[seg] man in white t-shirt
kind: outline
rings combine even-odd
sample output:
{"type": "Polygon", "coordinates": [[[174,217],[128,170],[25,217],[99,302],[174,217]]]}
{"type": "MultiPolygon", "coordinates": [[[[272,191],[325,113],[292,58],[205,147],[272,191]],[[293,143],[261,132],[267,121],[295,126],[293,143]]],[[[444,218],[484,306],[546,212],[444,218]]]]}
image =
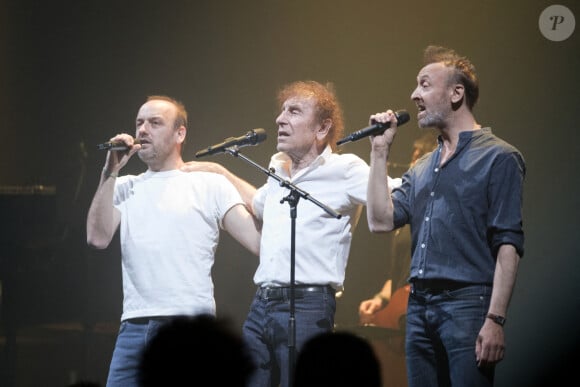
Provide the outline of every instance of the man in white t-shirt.
{"type": "Polygon", "coordinates": [[[137,372],[140,353],[147,341],[164,321],[176,316],[206,314],[216,314],[211,272],[220,229],[225,229],[244,246],[257,255],[259,251],[260,234],[253,217],[248,211],[236,188],[223,176],[204,172],[187,173],[179,170],[184,164],[181,153],[187,130],[187,112],[180,102],[166,96],[150,96],[137,113],[135,140],[130,134],[120,134],[111,138],[111,142],[125,144],[126,150],[109,150],[100,181],[89,210],[87,221],[87,244],[98,249],[107,248],[119,226],[122,258],[123,293],[124,297],[120,329],[110,367],[107,386],[138,386],[137,372]],[[143,174],[118,177],[119,171],[136,152],[148,168],[143,174]]]}

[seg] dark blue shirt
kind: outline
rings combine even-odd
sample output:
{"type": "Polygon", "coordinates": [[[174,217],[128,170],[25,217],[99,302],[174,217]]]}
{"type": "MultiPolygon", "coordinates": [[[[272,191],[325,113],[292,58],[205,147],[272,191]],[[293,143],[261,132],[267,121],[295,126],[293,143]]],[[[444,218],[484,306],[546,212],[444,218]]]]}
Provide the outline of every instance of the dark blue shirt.
{"type": "Polygon", "coordinates": [[[493,135],[489,127],[480,130],[461,132],[455,153],[440,167],[441,142],[436,150],[420,159],[403,177],[402,185],[392,191],[394,206],[394,221],[397,228],[410,223],[412,236],[412,256],[409,279],[442,279],[481,284],[492,284],[498,249],[503,244],[513,245],[520,256],[523,256],[522,200],[525,163],[520,152],[513,146],[493,135]]]}

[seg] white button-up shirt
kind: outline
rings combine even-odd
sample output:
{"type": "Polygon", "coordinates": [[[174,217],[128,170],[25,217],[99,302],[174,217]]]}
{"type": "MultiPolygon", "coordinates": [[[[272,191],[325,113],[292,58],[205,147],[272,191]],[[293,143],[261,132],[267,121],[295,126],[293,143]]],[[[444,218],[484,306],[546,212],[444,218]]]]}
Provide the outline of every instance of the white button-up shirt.
{"type": "MultiPolygon", "coordinates": [[[[288,172],[290,161],[285,153],[277,153],[271,159],[270,168],[274,168],[276,175],[291,183],[321,203],[341,214],[339,219],[332,216],[310,200],[303,198],[299,198],[296,215],[295,256],[295,284],[331,285],[338,290],[342,289],[353,232],[358,222],[363,206],[366,202],[369,168],[368,164],[356,155],[332,153],[331,148],[327,147],[323,153],[314,160],[312,164],[298,172],[295,176],[289,177],[288,172]]],[[[277,179],[269,178],[265,185],[258,189],[253,202],[254,214],[263,221],[260,257],[260,262],[254,277],[254,282],[260,286],[288,286],[290,282],[291,240],[291,215],[290,206],[287,201],[281,202],[291,191],[287,187],[281,187],[277,179]]]]}

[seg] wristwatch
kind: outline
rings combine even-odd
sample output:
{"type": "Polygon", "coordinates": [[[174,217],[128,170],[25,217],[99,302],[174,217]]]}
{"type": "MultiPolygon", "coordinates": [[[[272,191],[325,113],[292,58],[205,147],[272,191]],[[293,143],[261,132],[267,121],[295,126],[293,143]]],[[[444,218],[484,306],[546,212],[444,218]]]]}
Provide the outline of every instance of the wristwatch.
{"type": "Polygon", "coordinates": [[[491,313],[488,313],[486,317],[490,319],[501,326],[504,326],[505,322],[506,322],[506,318],[502,316],[491,313]]]}

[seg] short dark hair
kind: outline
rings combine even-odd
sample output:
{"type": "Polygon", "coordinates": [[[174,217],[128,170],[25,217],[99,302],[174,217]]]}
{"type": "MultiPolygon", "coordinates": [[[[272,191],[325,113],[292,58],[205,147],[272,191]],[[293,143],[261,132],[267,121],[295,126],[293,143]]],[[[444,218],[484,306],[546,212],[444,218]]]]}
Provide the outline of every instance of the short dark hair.
{"type": "Polygon", "coordinates": [[[433,45],[429,45],[424,52],[424,65],[440,62],[454,70],[453,74],[449,81],[453,83],[461,83],[465,88],[465,102],[469,110],[473,110],[473,108],[477,102],[479,95],[479,82],[475,67],[468,58],[460,55],[452,49],[433,45]]]}

